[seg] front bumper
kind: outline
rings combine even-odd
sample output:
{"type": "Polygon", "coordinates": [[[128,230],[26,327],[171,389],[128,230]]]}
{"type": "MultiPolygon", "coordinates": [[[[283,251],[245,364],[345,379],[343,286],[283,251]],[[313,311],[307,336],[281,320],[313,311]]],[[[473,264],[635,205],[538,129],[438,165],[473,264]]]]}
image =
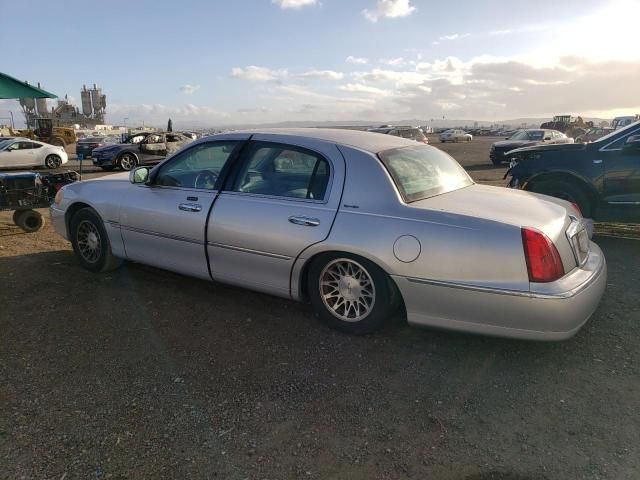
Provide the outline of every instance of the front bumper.
{"type": "Polygon", "coordinates": [[[51,223],[54,229],[59,235],[68,240],[69,240],[65,218],[65,211],[58,209],[54,203],[49,210],[51,223]]]}
{"type": "Polygon", "coordinates": [[[400,276],[393,276],[405,302],[409,324],[429,326],[466,332],[532,340],[564,340],[576,334],[596,310],[606,286],[607,268],[603,253],[596,244],[591,243],[591,250],[584,266],[573,270],[557,281],[545,284],[532,283],[528,292],[507,290],[400,276]]]}
{"type": "Polygon", "coordinates": [[[114,166],[115,155],[107,155],[103,153],[96,152],[92,152],[92,156],[91,154],[93,164],[100,167],[105,166],[114,166]]]}

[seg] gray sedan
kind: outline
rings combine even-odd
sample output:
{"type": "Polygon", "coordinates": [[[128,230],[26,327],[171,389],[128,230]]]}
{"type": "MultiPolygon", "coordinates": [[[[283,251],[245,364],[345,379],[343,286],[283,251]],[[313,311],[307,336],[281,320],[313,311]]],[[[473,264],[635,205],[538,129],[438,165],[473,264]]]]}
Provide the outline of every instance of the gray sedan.
{"type": "Polygon", "coordinates": [[[404,306],[409,324],[528,339],[557,340],[573,336],[595,311],[606,285],[606,263],[600,248],[591,242],[580,214],[566,201],[531,193],[475,184],[455,160],[440,150],[398,137],[346,130],[314,129],[277,129],[219,134],[194,142],[155,167],[140,167],[131,172],[67,185],[58,194],[50,212],[56,231],[70,241],[81,264],[90,271],[102,272],[118,267],[125,259],[208,280],[223,282],[301,301],[308,300],[319,318],[334,328],[353,333],[366,333],[380,328],[396,309],[404,306]]]}

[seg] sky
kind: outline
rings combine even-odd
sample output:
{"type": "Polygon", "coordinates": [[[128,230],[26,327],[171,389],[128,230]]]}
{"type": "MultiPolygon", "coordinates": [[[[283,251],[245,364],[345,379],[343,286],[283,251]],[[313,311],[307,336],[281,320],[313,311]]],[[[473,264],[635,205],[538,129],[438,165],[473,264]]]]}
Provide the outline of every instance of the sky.
{"type": "MultiPolygon", "coordinates": [[[[452,2],[429,0],[189,0],[178,3],[139,0],[133,3],[124,1],[92,2],[69,0],[54,8],[50,1],[0,0],[3,23],[0,34],[3,50],[0,71],[31,83],[41,82],[43,87],[78,104],[82,85],[98,84],[107,96],[107,122],[114,124],[165,124],[170,116],[175,124],[211,126],[296,121],[390,121],[402,119],[456,119],[495,120],[568,114],[609,118],[619,115],[640,113],[640,51],[637,34],[640,0],[459,0],[452,2]]],[[[18,119],[23,118],[18,102],[0,99],[0,123],[6,123],[9,110],[18,119]]]]}

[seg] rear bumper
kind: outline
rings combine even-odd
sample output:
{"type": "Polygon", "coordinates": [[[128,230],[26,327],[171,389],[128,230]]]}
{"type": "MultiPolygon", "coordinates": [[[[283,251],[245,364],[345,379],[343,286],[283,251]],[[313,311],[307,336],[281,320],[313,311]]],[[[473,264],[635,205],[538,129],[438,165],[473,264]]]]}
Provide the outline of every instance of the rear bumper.
{"type": "Polygon", "coordinates": [[[474,333],[533,340],[563,340],[575,335],[596,310],[606,286],[607,270],[605,258],[598,246],[592,243],[588,260],[582,268],[577,268],[558,281],[545,284],[532,284],[529,292],[506,290],[422,279],[393,276],[404,299],[409,323],[474,333]]]}

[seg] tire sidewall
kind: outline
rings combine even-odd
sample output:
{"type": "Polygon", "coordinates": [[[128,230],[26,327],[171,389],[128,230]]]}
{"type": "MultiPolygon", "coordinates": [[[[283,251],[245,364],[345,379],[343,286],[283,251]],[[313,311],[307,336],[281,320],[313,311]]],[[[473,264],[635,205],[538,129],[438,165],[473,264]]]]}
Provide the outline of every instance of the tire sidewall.
{"type": "Polygon", "coordinates": [[[319,256],[314,259],[308,270],[307,285],[307,292],[309,300],[317,317],[330,327],[343,332],[355,334],[367,334],[380,329],[388,318],[393,304],[392,292],[385,273],[374,263],[360,256],[343,253],[327,253],[319,256]],[[367,270],[374,285],[376,298],[372,311],[366,318],[356,322],[348,322],[335,317],[325,305],[320,295],[319,287],[320,277],[327,264],[339,258],[348,259],[358,263],[367,270]]]}
{"type": "Polygon", "coordinates": [[[61,166],[62,162],[60,157],[54,154],[48,154],[45,158],[45,166],[50,169],[53,169],[58,168],[61,166]],[[49,165],[49,159],[52,159],[53,165],[49,165]]]}
{"type": "Polygon", "coordinates": [[[71,218],[69,228],[72,246],[75,254],[84,268],[93,272],[100,272],[105,268],[110,254],[110,245],[108,237],[102,221],[97,213],[92,209],[88,208],[84,208],[80,210],[71,218]],[[89,221],[95,226],[99,234],[102,248],[99,259],[94,263],[86,261],[83,257],[78,246],[77,238],[79,225],[83,221],[89,221]]]}

